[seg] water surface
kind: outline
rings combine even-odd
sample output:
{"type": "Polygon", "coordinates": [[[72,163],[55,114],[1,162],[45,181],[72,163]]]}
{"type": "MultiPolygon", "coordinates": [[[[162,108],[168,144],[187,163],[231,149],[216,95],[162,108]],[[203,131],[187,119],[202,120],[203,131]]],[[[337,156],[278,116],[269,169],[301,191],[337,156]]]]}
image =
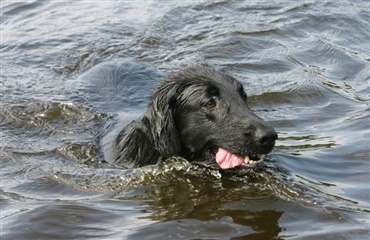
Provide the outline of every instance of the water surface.
{"type": "Polygon", "coordinates": [[[370,119],[369,107],[370,99],[370,4],[365,0],[317,1],[116,1],[39,1],[19,2],[1,1],[1,58],[0,155],[1,239],[303,239],[367,239],[369,235],[370,213],[369,199],[370,119]],[[182,159],[169,159],[166,163],[137,169],[123,170],[100,164],[101,160],[112,160],[112,140],[121,128],[144,111],[149,97],[160,78],[183,67],[201,63],[206,63],[228,71],[242,82],[247,92],[251,108],[275,127],[280,136],[276,148],[257,171],[244,175],[240,175],[197,166],[182,159]],[[121,81],[100,82],[98,77],[114,67],[122,74],[121,81]]]}

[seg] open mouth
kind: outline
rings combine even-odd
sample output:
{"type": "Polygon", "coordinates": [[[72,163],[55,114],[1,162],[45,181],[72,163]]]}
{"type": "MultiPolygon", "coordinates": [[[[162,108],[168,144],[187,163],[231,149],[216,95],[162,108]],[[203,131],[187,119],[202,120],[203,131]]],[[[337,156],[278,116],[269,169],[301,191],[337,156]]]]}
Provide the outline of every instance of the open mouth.
{"type": "Polygon", "coordinates": [[[238,155],[232,153],[222,148],[218,148],[215,152],[216,152],[216,161],[220,168],[225,169],[229,169],[241,166],[244,167],[252,168],[256,167],[259,163],[263,161],[263,156],[262,154],[255,156],[248,156],[242,157],[238,155]]]}
{"type": "Polygon", "coordinates": [[[258,155],[257,157],[253,157],[253,160],[248,156],[245,157],[244,162],[242,165],[243,166],[251,168],[255,168],[259,163],[263,161],[263,159],[264,155],[262,154],[258,155]]]}

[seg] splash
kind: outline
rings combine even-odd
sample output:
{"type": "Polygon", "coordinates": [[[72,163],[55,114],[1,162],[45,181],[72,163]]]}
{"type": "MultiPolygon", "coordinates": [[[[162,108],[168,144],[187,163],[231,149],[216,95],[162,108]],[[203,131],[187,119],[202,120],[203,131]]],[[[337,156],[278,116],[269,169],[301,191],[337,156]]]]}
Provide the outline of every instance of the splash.
{"type": "Polygon", "coordinates": [[[97,168],[61,169],[53,174],[51,178],[63,183],[85,191],[116,191],[124,189],[128,187],[137,187],[155,184],[159,185],[167,182],[176,181],[180,181],[188,176],[195,176],[198,178],[208,178],[221,179],[221,173],[215,169],[205,169],[201,166],[189,163],[186,159],[179,157],[172,157],[155,165],[151,165],[133,169],[127,169],[111,168],[97,168]]]}

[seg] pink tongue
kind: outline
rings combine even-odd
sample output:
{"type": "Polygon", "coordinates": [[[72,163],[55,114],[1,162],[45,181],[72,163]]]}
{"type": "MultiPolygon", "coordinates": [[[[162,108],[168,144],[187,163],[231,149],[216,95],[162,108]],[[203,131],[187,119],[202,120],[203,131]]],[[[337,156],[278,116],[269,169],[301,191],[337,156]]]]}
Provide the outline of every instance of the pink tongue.
{"type": "Polygon", "coordinates": [[[216,154],[216,161],[219,166],[223,169],[227,169],[242,165],[245,159],[237,155],[231,153],[224,149],[220,148],[219,148],[216,154]]]}

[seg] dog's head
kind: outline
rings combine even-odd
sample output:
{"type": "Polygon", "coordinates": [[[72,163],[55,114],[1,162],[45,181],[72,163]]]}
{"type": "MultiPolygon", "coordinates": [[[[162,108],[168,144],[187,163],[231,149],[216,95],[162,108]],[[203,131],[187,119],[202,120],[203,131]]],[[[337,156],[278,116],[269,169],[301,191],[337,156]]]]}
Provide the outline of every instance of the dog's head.
{"type": "Polygon", "coordinates": [[[158,88],[153,97],[150,107],[153,121],[153,132],[156,148],[165,158],[175,155],[182,155],[190,161],[211,161],[217,163],[220,168],[227,169],[242,166],[253,167],[263,154],[267,154],[273,149],[277,135],[274,129],[251,111],[247,104],[247,97],[242,85],[239,81],[228,75],[206,66],[187,68],[176,75],[167,78],[158,88]]]}

